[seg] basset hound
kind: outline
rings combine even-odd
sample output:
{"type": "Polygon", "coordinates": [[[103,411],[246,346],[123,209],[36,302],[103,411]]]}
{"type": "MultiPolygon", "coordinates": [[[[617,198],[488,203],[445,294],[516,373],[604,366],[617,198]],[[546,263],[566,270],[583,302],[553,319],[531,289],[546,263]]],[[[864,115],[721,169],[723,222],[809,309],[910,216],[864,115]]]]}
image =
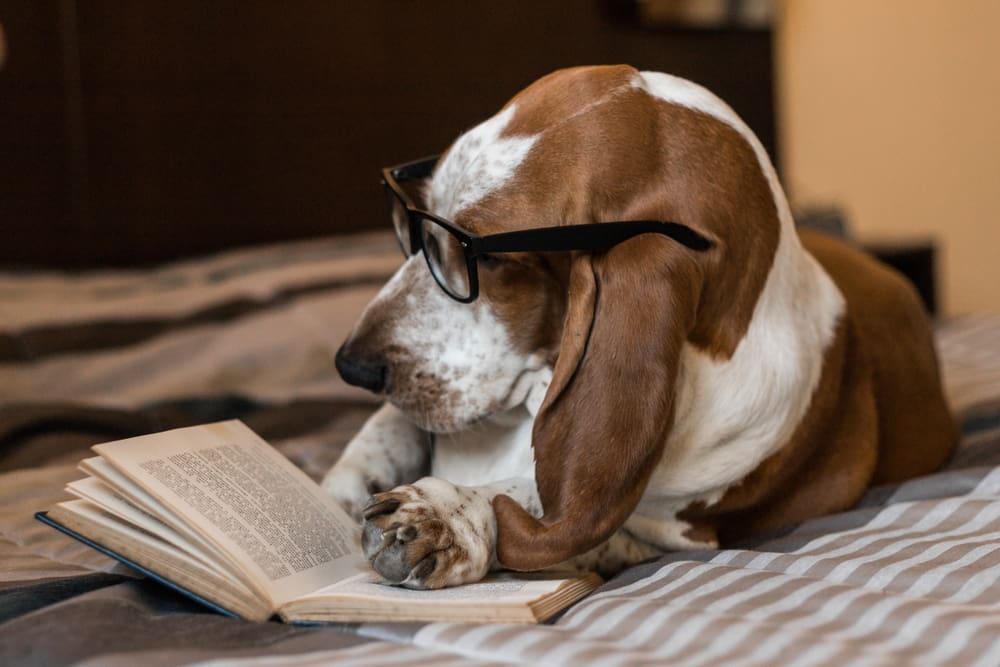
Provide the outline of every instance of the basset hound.
{"type": "Polygon", "coordinates": [[[914,291],[902,277],[839,241],[797,231],[773,166],[757,138],[727,105],[703,87],[673,76],[619,65],[560,70],[528,86],[491,118],[460,136],[441,158],[384,171],[397,232],[408,260],[368,306],[336,357],[341,376],[386,398],[323,480],[324,489],[363,522],[362,547],[373,568],[388,581],[416,588],[435,588],[476,581],[495,568],[530,570],[567,566],[609,573],[671,550],[714,547],[852,506],[869,486],[928,473],[946,461],[957,441],[956,426],[943,397],[929,322],[914,291]]]}

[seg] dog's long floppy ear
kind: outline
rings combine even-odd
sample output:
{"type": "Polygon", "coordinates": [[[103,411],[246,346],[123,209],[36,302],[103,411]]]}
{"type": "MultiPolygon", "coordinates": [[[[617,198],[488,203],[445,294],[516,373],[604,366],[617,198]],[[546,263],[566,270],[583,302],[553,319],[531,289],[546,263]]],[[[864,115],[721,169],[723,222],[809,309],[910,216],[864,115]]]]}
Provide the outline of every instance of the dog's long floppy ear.
{"type": "Polygon", "coordinates": [[[536,479],[544,514],[537,520],[509,497],[500,495],[493,501],[498,523],[497,555],[502,565],[515,570],[534,570],[554,565],[600,544],[623,523],[638,503],[660,456],[673,420],[674,394],[682,346],[694,325],[703,278],[701,265],[691,250],[662,237],[647,235],[624,242],[603,254],[574,256],[570,272],[568,308],[553,379],[534,423],[533,442],[536,464],[536,479]]]}

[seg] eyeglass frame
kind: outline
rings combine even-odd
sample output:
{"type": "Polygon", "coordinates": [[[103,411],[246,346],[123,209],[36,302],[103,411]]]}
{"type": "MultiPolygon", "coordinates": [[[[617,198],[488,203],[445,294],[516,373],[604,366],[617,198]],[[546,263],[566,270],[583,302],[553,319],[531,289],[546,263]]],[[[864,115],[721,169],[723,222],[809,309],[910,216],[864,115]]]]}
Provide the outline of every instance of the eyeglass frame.
{"type": "Polygon", "coordinates": [[[688,226],[680,223],[655,220],[611,221],[525,229],[482,236],[470,233],[448,220],[415,205],[412,199],[400,185],[400,181],[430,178],[440,157],[436,155],[382,169],[382,184],[390,196],[394,196],[406,211],[409,236],[409,254],[399,238],[400,244],[408,258],[422,251],[432,276],[446,294],[461,303],[470,303],[476,300],[479,292],[478,269],[478,258],[483,255],[517,252],[553,252],[606,250],[634,237],[649,233],[656,233],[670,238],[695,251],[702,252],[714,247],[715,243],[688,226]],[[430,219],[456,238],[464,254],[469,285],[469,296],[461,298],[445,285],[430,264],[420,230],[420,217],[430,219]]]}

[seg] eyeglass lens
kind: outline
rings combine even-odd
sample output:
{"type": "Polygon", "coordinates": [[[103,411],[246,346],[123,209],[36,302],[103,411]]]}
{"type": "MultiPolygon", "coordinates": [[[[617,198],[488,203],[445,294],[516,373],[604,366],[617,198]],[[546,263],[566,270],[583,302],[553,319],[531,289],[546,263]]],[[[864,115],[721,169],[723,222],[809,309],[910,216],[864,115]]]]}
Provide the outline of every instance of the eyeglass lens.
{"type": "Polygon", "coordinates": [[[411,246],[408,212],[403,203],[388,186],[385,186],[385,193],[393,225],[397,238],[404,253],[408,257],[413,254],[411,246]]]}
{"type": "Polygon", "coordinates": [[[414,254],[411,241],[409,220],[411,215],[418,215],[420,240],[428,266],[435,279],[443,289],[455,298],[466,299],[471,295],[471,283],[468,266],[461,243],[450,231],[432,219],[411,212],[393,190],[386,184],[385,192],[395,233],[402,250],[407,257],[414,254]]]}
{"type": "Polygon", "coordinates": [[[437,282],[450,294],[459,299],[467,299],[471,293],[469,271],[464,252],[459,240],[446,229],[430,218],[421,218],[420,223],[421,240],[428,265],[437,282]]]}

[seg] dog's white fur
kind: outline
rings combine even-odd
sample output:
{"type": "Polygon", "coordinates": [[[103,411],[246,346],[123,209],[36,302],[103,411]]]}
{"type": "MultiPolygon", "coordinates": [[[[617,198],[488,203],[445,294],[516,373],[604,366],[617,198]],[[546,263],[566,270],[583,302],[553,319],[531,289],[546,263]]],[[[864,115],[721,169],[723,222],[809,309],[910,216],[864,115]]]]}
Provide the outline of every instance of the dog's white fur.
{"type": "Polygon", "coordinates": [[[448,156],[439,167],[437,174],[430,187],[430,198],[433,203],[433,210],[443,217],[453,219],[459,212],[481,200],[488,194],[500,188],[514,173],[535,143],[536,137],[500,137],[502,133],[513,117],[515,108],[511,106],[462,135],[453,145],[448,156]]]}
{"type": "MultiPolygon", "coordinates": [[[[540,516],[531,445],[533,421],[553,373],[541,357],[515,352],[504,329],[483,299],[463,305],[446,296],[435,283],[421,257],[411,257],[369,307],[388,302],[404,304],[392,335],[394,344],[407,350],[416,367],[444,379],[456,398],[443,410],[400,388],[389,389],[390,404],[375,414],[323,481],[324,488],[341,503],[358,514],[372,492],[393,489],[409,500],[396,512],[404,532],[408,508],[421,506],[454,525],[455,544],[469,553],[468,565],[438,577],[434,586],[476,581],[495,565],[496,524],[489,498],[507,493],[536,516],[540,516]],[[429,458],[431,478],[413,482],[416,472],[429,458]],[[432,452],[423,430],[435,432],[432,452]]],[[[752,147],[770,184],[780,219],[780,237],[774,263],[747,332],[731,358],[718,362],[688,344],[682,352],[674,425],[663,455],[633,516],[605,545],[576,559],[584,567],[631,562],[671,549],[705,546],[684,536],[689,525],[674,515],[694,501],[713,503],[788,439],[805,412],[821,372],[822,352],[830,343],[845,304],[839,290],[814,259],[800,248],[787,202],[767,155],[755,136],[728,106],[707,90],[682,79],[658,73],[640,73],[633,82],[658,98],[704,112],[735,128],[752,147]]],[[[533,138],[499,138],[514,112],[513,105],[460,138],[445,157],[429,189],[428,208],[448,218],[502,186],[514,173],[533,143],[533,138]]],[[[403,585],[426,586],[425,574],[406,578],[403,585]]]]}

